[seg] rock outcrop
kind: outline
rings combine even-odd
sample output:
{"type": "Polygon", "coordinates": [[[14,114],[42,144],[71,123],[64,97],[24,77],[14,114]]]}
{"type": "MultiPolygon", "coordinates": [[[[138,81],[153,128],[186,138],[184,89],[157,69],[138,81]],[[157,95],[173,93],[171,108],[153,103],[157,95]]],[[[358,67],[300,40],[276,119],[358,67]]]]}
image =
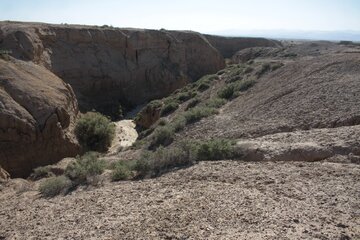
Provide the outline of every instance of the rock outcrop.
{"type": "Polygon", "coordinates": [[[222,54],[224,58],[230,58],[237,52],[243,49],[255,47],[278,47],[282,44],[278,41],[269,39],[261,38],[256,38],[234,37],[226,37],[209,35],[205,35],[205,36],[212,45],[222,54]]]}
{"type": "Polygon", "coordinates": [[[0,59],[0,165],[14,177],[26,177],[34,167],[53,163],[66,156],[74,156],[79,152],[78,144],[71,133],[78,111],[77,101],[71,87],[45,68],[29,62],[25,62],[13,59],[6,61],[0,59]]]}
{"type": "Polygon", "coordinates": [[[16,58],[34,62],[47,68],[72,86],[79,102],[80,109],[87,110],[95,109],[113,116],[118,110],[119,105],[128,105],[133,106],[149,100],[166,96],[176,89],[206,74],[215,72],[224,67],[224,60],[220,53],[199,33],[134,29],[121,29],[117,28],[65,25],[54,25],[31,23],[24,23],[2,22],[0,26],[0,48],[12,50],[12,56],[16,58]]]}

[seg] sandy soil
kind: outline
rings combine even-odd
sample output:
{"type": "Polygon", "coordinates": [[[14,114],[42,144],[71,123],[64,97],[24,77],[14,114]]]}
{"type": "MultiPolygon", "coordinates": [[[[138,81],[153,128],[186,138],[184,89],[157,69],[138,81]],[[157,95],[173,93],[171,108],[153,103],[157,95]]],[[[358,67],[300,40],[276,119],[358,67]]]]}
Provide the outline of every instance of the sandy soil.
{"type": "Polygon", "coordinates": [[[0,239],[360,239],[360,165],[325,162],[250,162],[220,161],[218,162],[202,162],[192,167],[167,174],[159,178],[140,181],[132,181],[116,183],[105,183],[104,187],[76,191],[66,196],[61,196],[50,199],[40,198],[37,191],[24,191],[23,181],[12,180],[0,195],[0,239]]]}
{"type": "Polygon", "coordinates": [[[138,134],[136,130],[135,129],[136,124],[132,121],[134,120],[120,120],[122,121],[115,122],[116,127],[115,132],[115,136],[109,149],[107,155],[112,155],[116,154],[123,149],[132,145],[136,140],[138,136],[138,134]]]}

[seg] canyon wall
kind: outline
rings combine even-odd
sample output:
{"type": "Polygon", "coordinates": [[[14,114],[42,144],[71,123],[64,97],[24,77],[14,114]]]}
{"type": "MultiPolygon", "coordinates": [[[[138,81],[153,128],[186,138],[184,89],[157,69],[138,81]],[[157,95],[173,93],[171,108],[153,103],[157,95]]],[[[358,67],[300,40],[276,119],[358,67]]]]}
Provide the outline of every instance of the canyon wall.
{"type": "Polygon", "coordinates": [[[0,23],[0,48],[12,50],[12,56],[27,61],[32,61],[45,67],[72,86],[78,99],[81,111],[94,109],[111,115],[118,110],[119,105],[132,106],[157,98],[166,96],[176,89],[206,74],[213,73],[224,67],[224,60],[220,53],[214,48],[209,43],[201,34],[193,32],[162,31],[135,29],[122,29],[106,27],[99,27],[68,25],[58,25],[15,23],[0,23]]]}

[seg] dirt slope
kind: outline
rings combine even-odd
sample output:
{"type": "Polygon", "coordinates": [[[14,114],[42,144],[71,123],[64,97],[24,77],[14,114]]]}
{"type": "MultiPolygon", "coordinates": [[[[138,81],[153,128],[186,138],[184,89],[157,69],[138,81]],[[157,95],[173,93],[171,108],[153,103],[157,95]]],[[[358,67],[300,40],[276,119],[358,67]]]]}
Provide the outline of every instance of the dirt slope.
{"type": "Polygon", "coordinates": [[[10,187],[0,192],[0,239],[160,239],[360,239],[360,202],[359,198],[360,180],[360,170],[359,165],[322,162],[311,163],[305,162],[244,162],[222,161],[219,162],[203,162],[190,168],[170,173],[156,179],[132,182],[110,183],[100,188],[84,191],[77,191],[67,196],[61,196],[48,200],[39,197],[36,191],[23,192],[26,187],[19,187],[20,183],[8,183],[12,186],[17,186],[18,193],[10,187]]]}

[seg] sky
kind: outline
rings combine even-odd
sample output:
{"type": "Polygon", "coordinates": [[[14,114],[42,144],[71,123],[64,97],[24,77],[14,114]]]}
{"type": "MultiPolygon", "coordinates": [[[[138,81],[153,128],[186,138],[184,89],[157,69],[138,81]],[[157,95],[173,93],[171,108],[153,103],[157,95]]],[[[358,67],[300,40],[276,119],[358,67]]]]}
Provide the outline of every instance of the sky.
{"type": "Polygon", "coordinates": [[[324,31],[353,32],[360,33],[360,0],[146,0],[104,0],[100,1],[90,0],[0,0],[0,20],[32,21],[38,22],[98,25],[111,25],[115,27],[128,27],[158,29],[162,28],[174,30],[192,30],[204,33],[217,33],[230,34],[258,32],[274,32],[305,31],[309,32],[316,31],[324,31]]]}

